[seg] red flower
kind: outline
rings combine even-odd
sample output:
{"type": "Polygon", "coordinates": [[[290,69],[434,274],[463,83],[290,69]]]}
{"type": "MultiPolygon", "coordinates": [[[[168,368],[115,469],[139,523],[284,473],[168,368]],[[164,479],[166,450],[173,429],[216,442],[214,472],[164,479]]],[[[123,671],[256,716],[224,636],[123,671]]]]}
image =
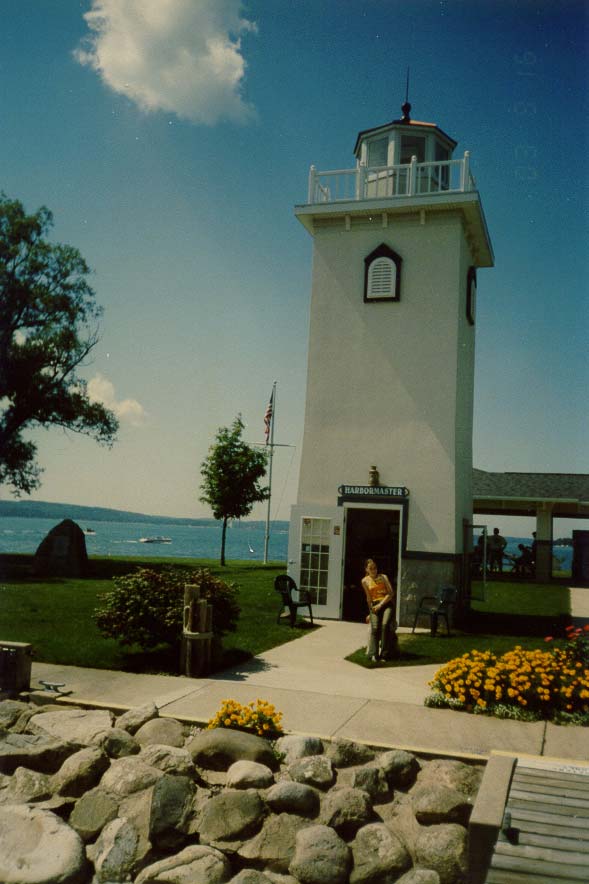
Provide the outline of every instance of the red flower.
{"type": "Polygon", "coordinates": [[[554,640],[552,636],[548,636],[544,638],[545,642],[550,642],[554,640]]]}
{"type": "Polygon", "coordinates": [[[589,632],[589,624],[585,624],[583,627],[583,631],[589,632]]]}
{"type": "Polygon", "coordinates": [[[567,632],[573,631],[575,628],[572,624],[570,625],[568,625],[565,630],[567,632]]]}

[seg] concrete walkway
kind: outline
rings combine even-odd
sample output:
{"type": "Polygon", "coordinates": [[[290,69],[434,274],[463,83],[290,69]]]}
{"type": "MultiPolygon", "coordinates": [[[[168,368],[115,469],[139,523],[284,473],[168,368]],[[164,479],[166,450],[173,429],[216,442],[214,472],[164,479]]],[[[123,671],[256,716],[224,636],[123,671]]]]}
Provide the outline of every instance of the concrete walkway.
{"type": "Polygon", "coordinates": [[[589,728],[558,727],[547,723],[523,723],[423,707],[423,700],[429,692],[428,683],[438,667],[434,665],[367,670],[343,659],[366,642],[366,625],[336,621],[317,621],[321,628],[271,650],[242,665],[204,679],[156,675],[145,675],[39,663],[33,663],[32,687],[40,680],[64,682],[71,694],[59,702],[124,709],[154,700],[161,714],[202,725],[216,713],[222,700],[230,697],[244,704],[262,697],[283,713],[284,730],[329,738],[342,737],[376,745],[400,747],[428,753],[487,757],[493,750],[583,761],[589,760],[589,728]]]}

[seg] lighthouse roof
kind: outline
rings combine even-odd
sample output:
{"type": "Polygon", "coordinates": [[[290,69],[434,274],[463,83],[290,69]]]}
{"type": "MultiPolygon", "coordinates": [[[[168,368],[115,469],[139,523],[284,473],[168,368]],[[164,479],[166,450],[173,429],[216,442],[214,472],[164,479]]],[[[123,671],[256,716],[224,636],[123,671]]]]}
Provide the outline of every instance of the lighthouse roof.
{"type": "Polygon", "coordinates": [[[385,124],[360,131],[358,134],[354,148],[354,155],[358,155],[360,145],[365,136],[374,134],[380,131],[385,131],[394,126],[405,127],[412,127],[416,129],[423,128],[430,130],[435,130],[436,134],[440,135],[449,145],[452,149],[456,146],[457,142],[448,135],[434,123],[405,118],[396,119],[385,124]]]}

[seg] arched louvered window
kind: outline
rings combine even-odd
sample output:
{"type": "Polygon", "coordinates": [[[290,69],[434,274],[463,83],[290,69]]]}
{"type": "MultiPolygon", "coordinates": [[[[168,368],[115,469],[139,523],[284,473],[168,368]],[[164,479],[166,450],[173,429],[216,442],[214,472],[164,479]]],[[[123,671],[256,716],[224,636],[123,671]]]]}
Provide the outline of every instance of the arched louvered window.
{"type": "Polygon", "coordinates": [[[401,258],[389,247],[383,243],[369,255],[365,259],[365,275],[364,302],[385,301],[398,301],[400,297],[400,286],[401,258]]]}

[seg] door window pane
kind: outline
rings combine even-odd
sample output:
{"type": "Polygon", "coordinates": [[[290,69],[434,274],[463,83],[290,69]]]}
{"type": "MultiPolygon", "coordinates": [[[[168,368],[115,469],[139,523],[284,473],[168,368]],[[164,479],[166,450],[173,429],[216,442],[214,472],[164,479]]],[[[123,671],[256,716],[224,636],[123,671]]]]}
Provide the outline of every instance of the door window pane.
{"type": "Polygon", "coordinates": [[[327,603],[328,568],[329,564],[329,541],[331,529],[331,519],[304,518],[302,527],[300,588],[309,591],[313,604],[323,605],[327,603]]]}

